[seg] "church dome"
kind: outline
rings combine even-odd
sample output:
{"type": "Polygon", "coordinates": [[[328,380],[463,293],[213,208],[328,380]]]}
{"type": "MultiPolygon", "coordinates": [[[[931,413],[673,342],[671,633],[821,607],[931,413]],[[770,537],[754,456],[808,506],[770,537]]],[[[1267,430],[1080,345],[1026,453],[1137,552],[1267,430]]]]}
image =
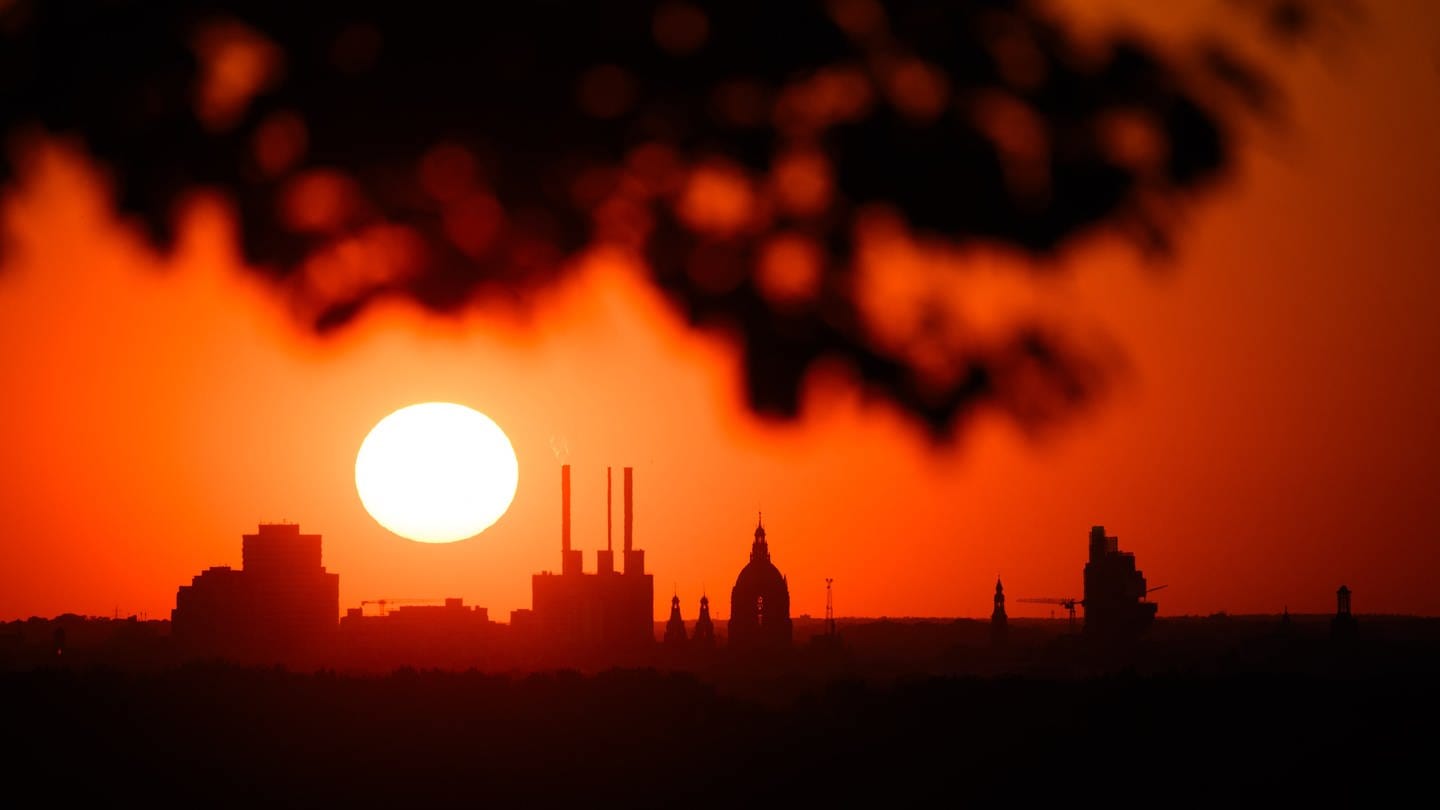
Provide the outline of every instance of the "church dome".
{"type": "Polygon", "coordinates": [[[749,563],[742,568],[736,582],[735,590],[740,593],[764,595],[788,592],[788,585],[784,577],[770,560],[766,531],[762,522],[757,521],[749,563]]]}
{"type": "Polygon", "coordinates": [[[731,593],[730,644],[738,648],[776,648],[790,645],[792,637],[792,628],[789,611],[790,603],[787,581],[771,560],[764,527],[761,523],[756,528],[749,561],[741,570],[731,593]]]}
{"type": "Polygon", "coordinates": [[[760,594],[784,592],[788,589],[785,578],[769,559],[765,558],[753,558],[739,573],[734,588],[739,592],[760,594]]]}

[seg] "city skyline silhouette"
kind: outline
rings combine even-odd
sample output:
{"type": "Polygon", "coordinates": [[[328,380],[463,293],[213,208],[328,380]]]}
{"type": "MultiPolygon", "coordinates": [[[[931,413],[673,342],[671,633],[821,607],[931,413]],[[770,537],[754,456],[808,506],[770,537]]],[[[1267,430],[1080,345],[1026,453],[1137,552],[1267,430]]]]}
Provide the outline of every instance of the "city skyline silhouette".
{"type": "Polygon", "coordinates": [[[589,574],[570,542],[570,466],[562,466],[562,572],[534,575],[535,606],[499,623],[459,598],[365,600],[336,623],[339,574],[322,568],[323,538],[294,523],[262,524],[242,538],[242,567],[210,567],[178,588],[173,620],[99,619],[73,615],[0,624],[0,692],[19,699],[11,723],[30,742],[3,767],[54,778],[73,767],[91,776],[72,796],[142,778],[147,796],[164,804],[203,793],[218,803],[306,804],[453,801],[472,795],[478,779],[491,802],[671,806],[679,796],[702,807],[807,786],[812,796],[919,803],[956,784],[955,758],[984,764],[958,776],[968,797],[1059,797],[1072,787],[1035,774],[1077,779],[1125,761],[1135,783],[1294,799],[1417,789],[1423,766],[1388,736],[1440,720],[1431,684],[1440,671],[1440,618],[1356,615],[1349,586],[1337,588],[1334,615],[1159,617],[1135,557],[1099,524],[1086,533],[1085,604],[1103,606],[1079,633],[1070,619],[1009,618],[998,578],[989,621],[834,617],[830,578],[824,618],[790,617],[764,523],[757,521],[748,562],[737,574],[728,632],[715,632],[704,594],[696,620],[687,627],[676,588],[667,622],[647,621],[630,595],[652,589],[631,536],[633,474],[625,467],[624,549],[632,567],[616,572],[603,550],[589,574]],[[1029,752],[1036,734],[1050,742],[1070,732],[1087,740],[1058,767],[1029,752]],[[1336,773],[1314,770],[1336,739],[1375,737],[1336,773]],[[935,735],[936,722],[985,731],[977,738],[935,735]],[[1212,762],[1214,739],[1237,734],[1225,763],[1212,762]],[[855,769],[812,786],[811,771],[855,769]],[[729,767],[716,769],[706,750],[726,751],[729,767]],[[554,780],[555,759],[574,763],[554,780]],[[651,768],[635,782],[635,763],[651,768]]]}
{"type": "Polygon", "coordinates": [[[0,0],[0,693],[7,701],[4,776],[13,802],[226,807],[716,807],[1212,803],[1359,807],[1430,794],[1440,655],[1440,429],[1440,149],[1440,4],[1375,0],[882,0],[413,3],[245,0],[0,0]]]}
{"type": "MultiPolygon", "coordinates": [[[[832,579],[827,577],[824,619],[791,615],[787,577],[773,564],[762,514],[758,517],[748,562],[736,577],[724,630],[715,632],[707,593],[699,598],[697,619],[689,624],[682,617],[678,583],[671,598],[669,617],[661,623],[643,609],[652,601],[653,579],[634,540],[634,470],[623,468],[622,568],[616,569],[607,529],[607,548],[596,552],[594,570],[585,571],[583,551],[572,547],[571,464],[560,465],[560,572],[542,571],[532,576],[532,606],[511,611],[508,622],[493,621],[485,605],[465,605],[462,597],[365,599],[357,606],[340,605],[339,574],[322,567],[322,534],[303,533],[297,523],[263,523],[242,538],[242,566],[210,566],[178,588],[169,620],[104,619],[73,614],[12,622],[0,641],[0,665],[9,668],[75,663],[77,646],[66,628],[87,627],[79,636],[80,662],[128,665],[214,661],[240,666],[280,666],[299,670],[384,671],[417,666],[445,670],[539,671],[579,667],[594,672],[616,667],[711,668],[723,662],[741,672],[764,672],[814,658],[832,676],[837,662],[854,660],[839,626],[893,627],[890,617],[834,617],[832,579]]],[[[1159,607],[1148,595],[1166,586],[1148,586],[1133,551],[1120,551],[1118,538],[1095,524],[1086,536],[1088,551],[1082,598],[1022,598],[1017,601],[1062,606],[1069,612],[1061,632],[1052,613],[1050,621],[1028,619],[1029,645],[1071,650],[1061,667],[1133,666],[1140,655],[1166,649],[1152,638],[1159,607]]],[[[1002,582],[996,578],[987,650],[950,636],[948,656],[968,647],[972,665],[1009,667],[1018,662],[1002,582]]],[[[1340,585],[1328,624],[1331,644],[1354,644],[1361,634],[1348,585],[1340,585]]],[[[1294,633],[1288,606],[1278,615],[1244,617],[1247,624],[1273,626],[1282,642],[1294,633]]],[[[1394,633],[1383,628],[1408,617],[1376,616],[1376,627],[1364,629],[1373,641],[1394,633]]],[[[944,625],[944,617],[901,617],[902,626],[944,625]]],[[[1203,618],[1224,623],[1228,615],[1219,611],[1206,617],[1178,616],[1181,623],[1203,618]]],[[[951,626],[979,627],[979,622],[950,617],[951,626]]]]}

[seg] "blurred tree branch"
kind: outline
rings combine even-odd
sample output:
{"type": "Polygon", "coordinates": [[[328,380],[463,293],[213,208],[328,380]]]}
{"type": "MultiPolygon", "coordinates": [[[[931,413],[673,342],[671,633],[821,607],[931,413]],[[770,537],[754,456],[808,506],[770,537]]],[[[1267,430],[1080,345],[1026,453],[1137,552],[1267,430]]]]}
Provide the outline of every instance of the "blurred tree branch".
{"type": "MultiPolygon", "coordinates": [[[[515,3],[235,2],[12,0],[0,3],[0,127],[12,139],[31,131],[76,135],[113,173],[119,209],[139,217],[158,247],[172,245],[176,202],[196,187],[220,188],[234,201],[246,263],[274,279],[318,331],[335,330],[380,296],[405,295],[441,314],[480,298],[505,298],[518,306],[573,267],[576,254],[600,244],[643,259],[652,283],[696,327],[719,325],[739,335],[749,403],[756,412],[795,417],[805,376],[818,362],[838,363],[945,439],[979,406],[999,407],[1028,426],[1047,423],[1090,400],[1106,383],[1103,370],[1043,323],[1024,324],[1000,339],[955,338],[942,307],[898,331],[864,305],[867,274],[897,272],[866,252],[867,234],[897,232],[951,244],[994,243],[1041,257],[1098,228],[1125,234],[1148,252],[1171,248],[1174,206],[1211,185],[1233,165],[1236,119],[1274,110],[1282,94],[1265,73],[1220,40],[1208,39],[1186,58],[1168,58],[1137,36],[1112,35],[1101,46],[1079,41],[1038,4],[1018,0],[936,1],[515,3]]],[[[1298,0],[1244,0],[1232,4],[1280,41],[1304,38],[1317,22],[1312,5],[1298,0]]],[[[0,162],[0,182],[11,181],[17,166],[0,162]]]]}

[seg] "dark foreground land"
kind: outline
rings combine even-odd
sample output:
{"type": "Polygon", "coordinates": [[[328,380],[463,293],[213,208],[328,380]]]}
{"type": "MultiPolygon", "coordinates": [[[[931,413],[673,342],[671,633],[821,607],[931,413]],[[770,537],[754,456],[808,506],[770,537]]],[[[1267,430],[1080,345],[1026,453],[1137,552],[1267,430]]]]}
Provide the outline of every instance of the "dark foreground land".
{"type": "MultiPolygon", "coordinates": [[[[1110,665],[1057,638],[979,674],[959,664],[984,657],[978,649],[952,648],[907,675],[894,658],[811,657],[768,668],[760,665],[502,673],[401,669],[382,674],[247,668],[212,661],[137,671],[104,666],[23,668],[0,673],[7,750],[0,771],[8,790],[33,789],[49,803],[68,806],[74,800],[197,806],[766,806],[798,802],[803,806],[1018,804],[1064,800],[1080,805],[1152,806],[1265,800],[1371,804],[1404,795],[1433,796],[1440,650],[1430,624],[1341,644],[1326,639],[1251,633],[1219,645],[1215,632],[1190,639],[1191,656],[1162,646],[1110,665]]],[[[897,634],[937,631],[895,626],[897,634]]]]}

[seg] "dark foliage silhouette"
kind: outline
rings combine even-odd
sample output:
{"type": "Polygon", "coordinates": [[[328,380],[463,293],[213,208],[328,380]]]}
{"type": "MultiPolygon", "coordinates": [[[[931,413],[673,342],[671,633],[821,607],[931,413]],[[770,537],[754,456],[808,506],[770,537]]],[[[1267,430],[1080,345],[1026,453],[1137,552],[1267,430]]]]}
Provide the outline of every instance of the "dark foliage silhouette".
{"type": "MultiPolygon", "coordinates": [[[[1279,89],[1221,37],[1172,55],[1124,33],[1084,43],[1035,4],[1018,0],[934,1],[525,3],[17,2],[0,4],[0,126],[13,142],[0,181],[12,180],[28,134],[71,136],[107,168],[121,212],[137,217],[158,247],[173,244],[176,206],[195,188],[220,189],[232,200],[247,264],[273,279],[317,331],[335,330],[380,296],[405,295],[442,314],[483,298],[512,300],[522,311],[534,294],[574,268],[577,253],[600,246],[642,260],[649,279],[691,324],[736,335],[751,408],[763,414],[795,416],[805,375],[819,361],[836,363],[944,439],[978,406],[998,407],[1028,425],[1044,424],[1089,400],[1106,381],[1097,363],[1044,322],[1021,323],[1008,334],[978,339],[940,305],[901,328],[868,315],[862,302],[865,267],[865,234],[890,229],[948,245],[997,244],[1042,258],[1096,229],[1126,234],[1147,251],[1169,249],[1177,206],[1210,186],[1233,165],[1237,121],[1278,109],[1279,89]]],[[[1298,0],[1218,4],[1286,41],[1304,37],[1323,15],[1298,0]]]]}
{"type": "Polygon", "coordinates": [[[1336,800],[1424,790],[1430,748],[1420,743],[1436,720],[1433,650],[1405,666],[1358,674],[1116,674],[1084,679],[914,677],[887,682],[841,679],[815,683],[781,703],[733,695],[687,674],[620,669],[588,676],[566,671],[520,676],[404,670],[376,677],[196,665],[142,676],[95,669],[0,673],[0,690],[12,698],[8,729],[19,744],[0,769],[14,784],[43,783],[71,798],[143,797],[152,802],[217,806],[420,806],[428,803],[551,806],[579,802],[594,806],[717,807],[802,795],[807,802],[872,800],[908,806],[948,798],[1004,800],[1102,798],[1130,806],[1121,796],[1177,795],[1336,800]]]}

